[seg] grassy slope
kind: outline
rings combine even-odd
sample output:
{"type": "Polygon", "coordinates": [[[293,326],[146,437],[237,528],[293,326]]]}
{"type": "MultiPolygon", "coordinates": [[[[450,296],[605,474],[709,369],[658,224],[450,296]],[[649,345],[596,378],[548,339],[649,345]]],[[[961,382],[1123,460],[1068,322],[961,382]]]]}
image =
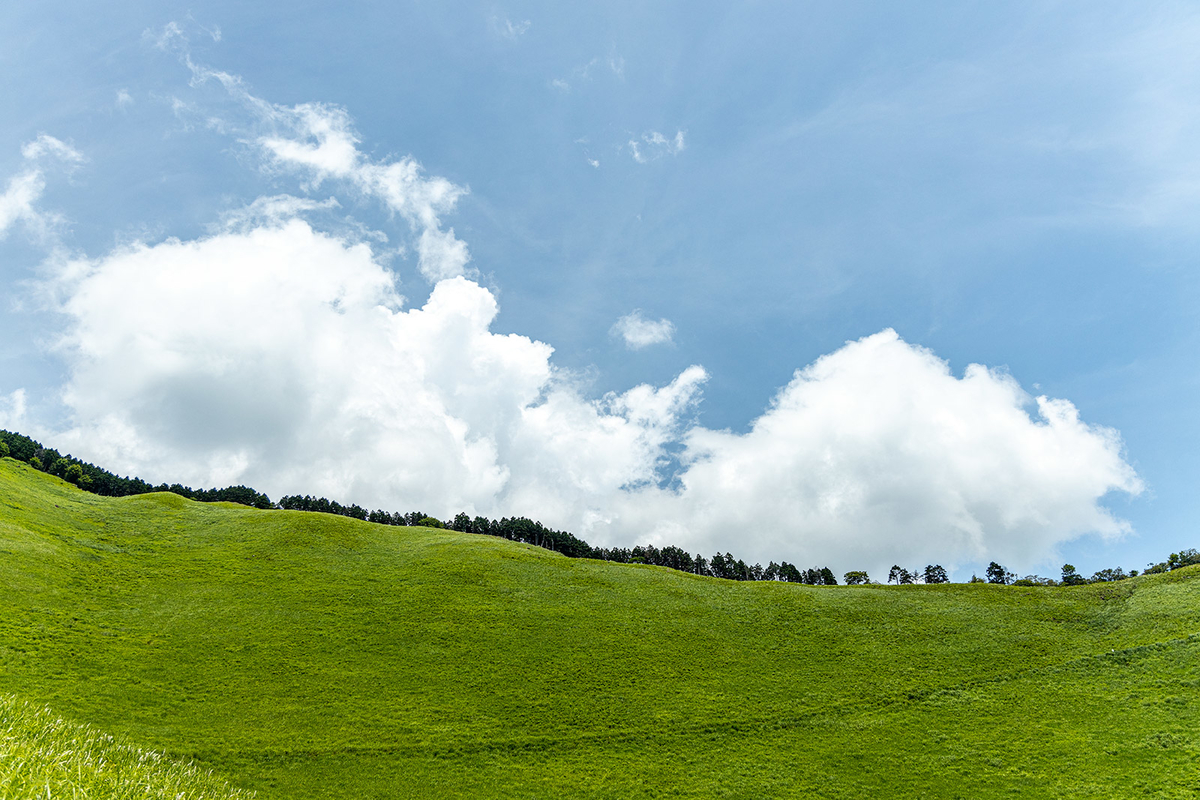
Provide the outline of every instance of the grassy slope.
{"type": "Polygon", "coordinates": [[[143,750],[83,726],[65,721],[48,709],[34,707],[13,697],[0,695],[0,799],[49,800],[57,798],[112,800],[250,800],[254,795],[231,787],[207,771],[190,764],[167,758],[156,752],[143,750]]]}
{"type": "Polygon", "coordinates": [[[262,797],[761,795],[799,794],[976,797],[983,795],[1194,797],[1200,790],[1200,717],[1195,702],[1200,675],[1200,567],[1115,584],[1058,589],[962,585],[850,588],[724,582],[655,568],[566,559],[538,548],[454,532],[376,526],[339,517],[192,503],[169,494],[110,499],[89,495],[9,459],[0,462],[0,692],[10,692],[156,749],[201,760],[262,797]]]}

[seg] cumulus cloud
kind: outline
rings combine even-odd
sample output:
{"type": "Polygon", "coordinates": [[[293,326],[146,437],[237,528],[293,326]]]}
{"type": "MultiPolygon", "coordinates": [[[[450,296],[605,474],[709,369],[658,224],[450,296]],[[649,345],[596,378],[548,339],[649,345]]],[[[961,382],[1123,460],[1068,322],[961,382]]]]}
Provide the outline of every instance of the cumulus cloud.
{"type": "Polygon", "coordinates": [[[677,155],[686,148],[684,131],[678,130],[673,138],[669,138],[657,131],[651,131],[638,138],[628,140],[628,146],[635,161],[639,163],[645,163],[669,155],[677,155]]]}
{"type": "Polygon", "coordinates": [[[275,495],[303,490],[388,509],[531,515],[604,544],[675,543],[695,551],[731,550],[744,557],[878,569],[894,562],[951,564],[992,559],[1023,566],[1053,553],[1055,545],[1087,532],[1116,537],[1129,529],[1100,503],[1108,492],[1139,493],[1142,484],[1123,459],[1117,432],[1085,424],[1068,401],[1029,397],[1009,375],[974,364],[957,378],[937,356],[886,331],[852,343],[800,370],[744,435],[697,426],[695,413],[707,372],[692,366],[663,387],[643,386],[591,400],[554,370],[550,345],[490,330],[498,308],[492,292],[461,276],[439,281],[424,306],[404,311],[390,275],[367,245],[320,232],[292,218],[248,230],[121,249],[100,259],[71,261],[54,280],[69,327],[58,346],[71,367],[64,398],[76,422],[56,443],[124,472],[207,485],[246,482],[275,495]]]}
{"type": "Polygon", "coordinates": [[[628,348],[632,350],[638,350],[654,344],[671,343],[675,327],[668,319],[652,320],[645,318],[641,309],[636,309],[632,312],[616,321],[610,330],[610,335],[620,337],[628,348]]]}
{"type": "Polygon", "coordinates": [[[1123,458],[1117,432],[1082,422],[1075,408],[1065,400],[1030,398],[1008,374],[972,364],[959,379],[931,351],[905,343],[890,329],[852,343],[799,371],[745,435],[696,427],[687,433],[679,492],[651,491],[644,507],[625,506],[648,526],[656,520],[671,520],[670,533],[686,530],[690,540],[711,550],[732,539],[730,532],[752,526],[756,535],[744,545],[754,557],[768,558],[773,553],[801,553],[810,561],[881,569],[890,564],[959,563],[994,559],[1027,565],[1052,553],[1056,545],[1086,532],[1117,537],[1130,529],[1099,503],[1108,492],[1140,493],[1143,484],[1123,458]]]}
{"type": "MultiPolygon", "coordinates": [[[[694,365],[667,382],[591,397],[554,366],[551,345],[492,329],[499,309],[494,294],[465,275],[469,252],[440,221],[465,190],[442,178],[427,176],[413,159],[377,160],[364,156],[348,113],[327,105],[276,106],[247,93],[235,76],[199,70],[197,80],[218,79],[254,116],[247,140],[275,169],[303,176],[311,190],[337,181],[373,197],[408,223],[432,292],[424,305],[408,309],[372,237],[317,229],[304,215],[337,215],[339,202],[283,195],[264,197],[229,215],[204,237],[122,247],[104,255],[60,260],[43,284],[66,323],[56,345],[69,374],[61,396],[72,416],[68,429],[47,436],[55,445],[124,473],[207,486],[245,482],[273,495],[306,492],[391,510],[532,516],[601,544],[674,543],[695,552],[732,551],[743,558],[868,569],[999,560],[1021,570],[1053,555],[1056,545],[1083,534],[1120,537],[1129,527],[1103,506],[1109,493],[1138,494],[1142,488],[1115,431],[1086,423],[1067,400],[1031,397],[1006,373],[973,364],[959,377],[937,356],[888,330],[848,344],[798,371],[744,434],[700,426],[698,412],[707,371],[694,365]]],[[[670,340],[673,327],[634,312],[612,328],[632,349],[670,340]]],[[[0,219],[17,219],[41,190],[10,183],[0,219]]],[[[27,157],[69,159],[68,147],[48,138],[30,144],[27,157]]],[[[24,395],[0,401],[0,418],[21,417],[24,395]]],[[[674,141],[642,137],[643,144],[682,150],[682,131],[674,141]]]]}
{"type": "Polygon", "coordinates": [[[704,373],[693,369],[663,389],[640,387],[591,402],[554,373],[549,345],[488,330],[498,308],[491,292],[460,276],[440,281],[424,307],[403,311],[390,273],[377,262],[368,246],[320,233],[299,219],[253,230],[123,249],[98,260],[77,260],[63,266],[54,282],[70,326],[58,346],[72,368],[63,399],[76,415],[74,429],[58,438],[64,447],[101,459],[118,470],[208,484],[246,481],[274,493],[308,490],[391,508],[421,507],[437,513],[541,513],[542,503],[570,519],[583,516],[623,487],[649,483],[704,373]]]}

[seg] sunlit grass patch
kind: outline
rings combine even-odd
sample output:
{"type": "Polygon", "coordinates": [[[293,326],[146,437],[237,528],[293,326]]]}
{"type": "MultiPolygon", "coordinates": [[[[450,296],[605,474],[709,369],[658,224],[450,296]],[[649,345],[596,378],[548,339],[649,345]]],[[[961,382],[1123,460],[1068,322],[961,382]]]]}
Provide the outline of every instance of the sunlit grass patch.
{"type": "Polygon", "coordinates": [[[51,800],[55,798],[94,798],[106,800],[150,800],[158,798],[173,800],[235,800],[255,797],[254,793],[236,789],[212,773],[191,763],[167,757],[160,753],[136,747],[87,726],[66,721],[48,708],[39,707],[10,695],[0,695],[0,798],[7,800],[51,800]]]}

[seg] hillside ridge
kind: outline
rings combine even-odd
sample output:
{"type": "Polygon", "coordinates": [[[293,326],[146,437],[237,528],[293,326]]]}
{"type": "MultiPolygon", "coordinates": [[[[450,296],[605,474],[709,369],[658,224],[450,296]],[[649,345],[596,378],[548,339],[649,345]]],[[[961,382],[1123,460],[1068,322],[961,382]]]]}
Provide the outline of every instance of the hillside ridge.
{"type": "Polygon", "coordinates": [[[0,690],[171,756],[194,759],[229,783],[267,797],[522,796],[778,796],[887,794],[900,782],[915,796],[997,796],[1011,789],[1035,796],[1114,796],[1113,785],[1159,796],[1191,796],[1200,719],[1188,698],[1199,683],[1200,567],[1077,588],[968,585],[814,587],[777,582],[738,583],[655,568],[567,558],[532,546],[444,530],[388,527],[322,514],[263,510],[150,495],[118,500],[91,495],[10,459],[0,467],[0,690]]]}

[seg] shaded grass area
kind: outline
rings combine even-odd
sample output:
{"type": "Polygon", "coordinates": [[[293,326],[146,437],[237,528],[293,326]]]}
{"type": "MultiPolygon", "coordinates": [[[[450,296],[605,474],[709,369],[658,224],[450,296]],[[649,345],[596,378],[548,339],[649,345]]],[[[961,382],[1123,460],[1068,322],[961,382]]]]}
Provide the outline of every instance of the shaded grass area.
{"type": "Polygon", "coordinates": [[[80,724],[65,721],[46,708],[38,708],[9,696],[0,695],[0,797],[27,800],[50,800],[54,798],[109,800],[242,800],[250,800],[255,794],[233,788],[210,772],[192,764],[168,758],[157,752],[144,750],[80,724]]]}
{"type": "Polygon", "coordinates": [[[521,796],[706,796],[903,794],[909,796],[1194,796],[1200,786],[1195,740],[1200,618],[1198,567],[1112,584],[1068,588],[973,585],[830,587],[720,581],[653,567],[568,559],[539,548],[469,534],[372,525],[341,517],[194,503],[169,494],[112,499],[90,495],[9,459],[0,474],[0,688],[167,753],[196,758],[264,797],[521,796]]]}

